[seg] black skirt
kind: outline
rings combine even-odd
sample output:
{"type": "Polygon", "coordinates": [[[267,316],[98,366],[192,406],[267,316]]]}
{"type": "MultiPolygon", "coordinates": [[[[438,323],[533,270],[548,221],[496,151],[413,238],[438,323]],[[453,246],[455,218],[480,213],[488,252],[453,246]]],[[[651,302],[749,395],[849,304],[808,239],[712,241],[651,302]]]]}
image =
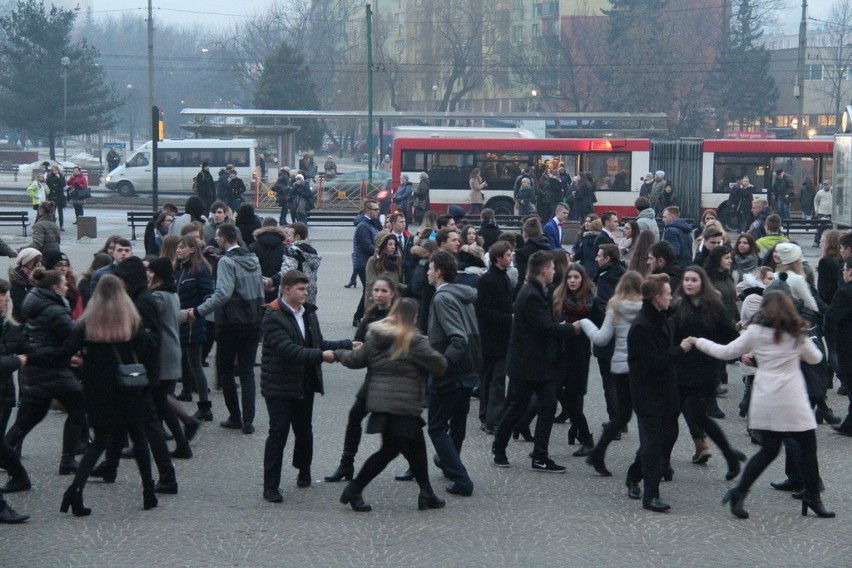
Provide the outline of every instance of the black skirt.
{"type": "Polygon", "coordinates": [[[410,439],[415,439],[422,435],[422,431],[425,421],[419,416],[404,416],[381,412],[372,412],[368,418],[366,430],[367,434],[380,434],[393,436],[410,439]]]}

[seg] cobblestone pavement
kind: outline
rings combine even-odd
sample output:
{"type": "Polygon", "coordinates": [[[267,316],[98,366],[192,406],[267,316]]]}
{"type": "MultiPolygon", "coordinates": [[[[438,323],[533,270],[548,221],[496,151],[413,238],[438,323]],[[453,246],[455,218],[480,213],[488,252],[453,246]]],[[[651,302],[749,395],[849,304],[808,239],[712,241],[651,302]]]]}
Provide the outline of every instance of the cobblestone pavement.
{"type": "MultiPolygon", "coordinates": [[[[212,395],[216,422],[205,425],[193,445],[195,458],[176,462],[181,492],[175,496],[161,496],[159,508],[143,512],[140,486],[134,463],[123,459],[116,484],[91,483],[85,489],[85,501],[94,513],[84,519],[58,513],[61,494],[71,478],[57,476],[63,415],[52,411],[24,443],[24,462],[34,480],[33,490],[8,496],[13,507],[32,516],[28,525],[0,525],[0,566],[374,566],[542,566],[555,563],[573,566],[848,566],[851,552],[847,519],[852,515],[852,470],[849,439],[835,435],[824,425],[818,429],[821,470],[827,488],[823,501],[839,515],[834,521],[799,516],[799,502],[767,485],[784,478],[782,457],[755,484],[747,502],[750,520],[734,519],[719,500],[731,483],[724,481],[725,465],[717,451],[707,467],[690,464],[692,446],[684,424],[673,458],[674,482],[662,484],[662,497],[674,507],[669,514],[653,514],[627,498],[622,479],[638,445],[634,421],[623,440],[612,443],[607,460],[613,478],[598,478],[567,443],[567,426],[554,426],[551,447],[554,460],[568,466],[567,475],[541,475],[528,470],[530,443],[511,442],[507,452],[513,468],[500,470],[489,463],[491,438],[479,431],[473,402],[462,456],[476,485],[473,497],[463,498],[445,494],[445,481],[433,467],[431,473],[436,492],[447,500],[446,509],[420,512],[416,510],[417,485],[393,481],[393,473],[406,467],[399,457],[364,493],[374,512],[359,515],[337,501],[344,485],[324,483],[321,477],[337,465],[347,412],[363,375],[335,365],[324,366],[327,394],[315,403],[313,486],[296,489],[296,470],[286,465],[282,482],[284,504],[269,504],[262,499],[262,455],[267,420],[262,398],[258,400],[257,433],[247,436],[215,425],[226,416],[220,392],[212,395]]],[[[351,337],[351,318],[360,290],[343,289],[350,272],[350,229],[316,229],[315,244],[324,257],[320,275],[319,316],[326,338],[351,337]]],[[[729,417],[719,421],[735,445],[749,454],[755,453],[735,408],[743,389],[737,371],[729,368],[731,393],[719,403],[729,417]]],[[[83,268],[104,237],[112,232],[130,234],[118,210],[97,211],[100,239],[66,246],[74,266],[83,268]]],[[[597,436],[605,416],[598,369],[593,363],[585,412],[597,436]]],[[[364,436],[357,464],[378,447],[377,436],[364,436]]],[[[846,400],[831,392],[828,403],[838,412],[845,410],[846,400]]],[[[10,260],[0,258],[0,270],[5,272],[10,260]]],[[[288,446],[285,464],[289,464],[292,442],[288,446]]],[[[24,240],[8,237],[13,246],[24,240]]]]}

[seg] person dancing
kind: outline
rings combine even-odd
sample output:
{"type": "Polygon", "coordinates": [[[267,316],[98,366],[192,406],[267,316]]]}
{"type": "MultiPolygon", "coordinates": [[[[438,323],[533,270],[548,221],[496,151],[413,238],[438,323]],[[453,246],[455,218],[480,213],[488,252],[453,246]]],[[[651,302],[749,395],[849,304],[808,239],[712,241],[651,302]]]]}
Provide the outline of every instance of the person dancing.
{"type": "Polygon", "coordinates": [[[760,434],[761,448],[747,463],[738,485],[724,494],[723,503],[729,503],[732,514],[741,519],[749,518],[749,514],[744,507],[745,498],[752,484],[778,455],[784,437],[790,437],[798,443],[802,452],[802,476],[806,487],[800,512],[805,516],[810,508],[821,518],[834,518],[835,512],[826,510],[820,498],[815,416],[809,402],[800,362],[815,364],[821,361],[822,353],[804,333],[806,322],[799,316],[791,299],[784,292],[772,291],[764,294],[761,310],[754,316],[752,323],[738,339],[727,345],[720,345],[705,338],[687,338],[698,350],[720,360],[728,360],[750,353],[757,365],[748,417],[750,428],[760,434]]]}
{"type": "Polygon", "coordinates": [[[340,500],[359,512],[367,512],[372,509],[362,498],[362,490],[400,453],[408,460],[411,470],[419,486],[418,509],[443,508],[446,502],[436,496],[429,481],[425,438],[423,434],[424,421],[421,417],[424,403],[427,374],[442,375],[447,368],[447,359],[431,347],[427,338],[419,333],[416,323],[418,307],[414,300],[402,299],[392,309],[387,318],[370,326],[363,348],[352,351],[336,349],[334,357],[347,367],[356,369],[370,366],[371,374],[367,387],[367,409],[371,414],[368,420],[367,433],[382,433],[382,447],[367,459],[356,477],[343,491],[340,500]]]}

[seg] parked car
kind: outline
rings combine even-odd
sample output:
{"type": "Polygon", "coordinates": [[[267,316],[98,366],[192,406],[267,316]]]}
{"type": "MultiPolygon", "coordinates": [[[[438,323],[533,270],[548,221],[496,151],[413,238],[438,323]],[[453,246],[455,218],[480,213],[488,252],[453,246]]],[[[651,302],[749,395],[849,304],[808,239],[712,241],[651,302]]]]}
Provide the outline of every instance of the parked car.
{"type": "MultiPolygon", "coordinates": [[[[326,200],[347,199],[357,199],[359,195],[362,183],[368,179],[368,170],[359,170],[356,171],[340,173],[332,179],[325,182],[323,186],[326,200]],[[339,192],[343,192],[342,196],[339,192]]],[[[373,186],[367,188],[367,192],[368,196],[374,196],[378,188],[385,186],[386,182],[390,180],[390,173],[383,171],[373,170],[373,186]]]]}

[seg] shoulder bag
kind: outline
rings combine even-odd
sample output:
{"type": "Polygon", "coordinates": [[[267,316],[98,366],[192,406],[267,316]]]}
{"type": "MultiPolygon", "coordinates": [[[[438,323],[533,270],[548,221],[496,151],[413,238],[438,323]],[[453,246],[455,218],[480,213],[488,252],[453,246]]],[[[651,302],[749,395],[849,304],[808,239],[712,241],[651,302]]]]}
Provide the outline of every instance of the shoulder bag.
{"type": "Polygon", "coordinates": [[[148,386],[149,382],[144,365],[139,363],[134,350],[133,355],[134,363],[130,364],[124,364],[118,351],[114,345],[111,345],[118,363],[116,370],[116,381],[120,390],[134,390],[141,389],[148,386]]]}

